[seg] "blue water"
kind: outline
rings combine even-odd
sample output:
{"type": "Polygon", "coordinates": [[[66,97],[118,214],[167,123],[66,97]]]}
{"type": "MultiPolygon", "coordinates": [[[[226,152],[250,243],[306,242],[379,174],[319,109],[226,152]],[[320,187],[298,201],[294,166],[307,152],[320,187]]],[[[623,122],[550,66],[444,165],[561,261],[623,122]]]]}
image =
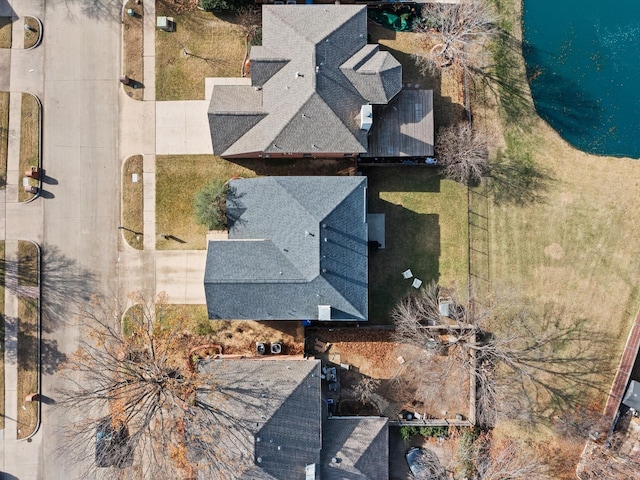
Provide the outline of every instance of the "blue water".
{"type": "Polygon", "coordinates": [[[640,158],[640,0],[524,0],[523,24],[524,30],[524,53],[529,81],[537,112],[568,142],[579,149],[596,154],[640,158]]]}

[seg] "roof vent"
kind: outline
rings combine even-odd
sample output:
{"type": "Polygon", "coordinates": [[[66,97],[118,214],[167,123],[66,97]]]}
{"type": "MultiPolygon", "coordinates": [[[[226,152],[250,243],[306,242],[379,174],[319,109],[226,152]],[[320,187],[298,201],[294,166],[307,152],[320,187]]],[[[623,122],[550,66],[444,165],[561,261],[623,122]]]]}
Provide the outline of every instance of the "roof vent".
{"type": "Polygon", "coordinates": [[[262,457],[258,456],[260,457],[257,457],[257,461],[258,463],[262,463],[262,457]]]}
{"type": "Polygon", "coordinates": [[[317,66],[315,68],[315,72],[318,73],[320,68],[321,67],[317,66]]]}
{"type": "Polygon", "coordinates": [[[321,320],[331,320],[331,306],[329,305],[318,305],[318,319],[321,320]]]}
{"type": "Polygon", "coordinates": [[[322,223],[322,228],[327,228],[327,223],[322,223]]]}
{"type": "Polygon", "coordinates": [[[296,71],[295,74],[295,78],[299,78],[304,77],[304,75],[298,71],[296,71]]]}
{"type": "Polygon", "coordinates": [[[262,88],[261,86],[255,86],[253,87],[255,91],[259,91],[263,89],[262,88]]]}
{"type": "Polygon", "coordinates": [[[322,268],[321,271],[323,273],[327,273],[327,269],[326,268],[322,268]]]}

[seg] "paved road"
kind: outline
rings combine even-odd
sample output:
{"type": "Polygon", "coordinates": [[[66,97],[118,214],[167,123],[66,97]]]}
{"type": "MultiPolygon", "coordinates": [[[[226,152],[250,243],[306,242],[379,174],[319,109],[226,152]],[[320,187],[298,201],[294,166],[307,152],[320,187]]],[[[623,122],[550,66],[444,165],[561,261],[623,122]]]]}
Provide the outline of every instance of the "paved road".
{"type": "MultiPolygon", "coordinates": [[[[74,348],[78,331],[67,322],[71,314],[70,303],[95,292],[111,294],[117,291],[117,229],[119,214],[118,106],[120,38],[119,10],[122,3],[108,0],[47,0],[45,8],[44,73],[44,142],[43,155],[47,175],[55,179],[45,187],[49,198],[42,198],[44,227],[42,241],[44,254],[43,323],[44,341],[65,354],[74,348]]],[[[43,404],[42,447],[39,477],[48,480],[78,478],[78,473],[56,454],[60,436],[59,427],[66,420],[50,406],[43,404]]],[[[50,374],[42,372],[43,393],[55,400],[56,379],[50,374]]]]}

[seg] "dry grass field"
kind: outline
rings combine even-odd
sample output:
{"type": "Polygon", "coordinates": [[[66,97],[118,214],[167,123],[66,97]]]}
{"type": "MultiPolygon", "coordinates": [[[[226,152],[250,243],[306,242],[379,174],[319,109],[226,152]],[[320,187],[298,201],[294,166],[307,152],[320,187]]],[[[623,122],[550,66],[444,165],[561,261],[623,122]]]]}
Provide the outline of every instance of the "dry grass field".
{"type": "MultiPolygon", "coordinates": [[[[640,225],[640,213],[635,204],[640,192],[640,164],[632,159],[592,156],[574,149],[534,113],[525,80],[522,58],[518,56],[517,61],[501,73],[525,95],[525,101],[513,98],[503,91],[498,108],[490,94],[485,97],[475,112],[485,128],[503,132],[500,153],[511,159],[511,177],[497,178],[489,182],[493,195],[488,203],[490,270],[493,289],[512,289],[535,309],[542,310],[551,304],[564,313],[562,320],[580,321],[600,342],[590,347],[604,352],[599,363],[593,363],[594,386],[582,385],[577,392],[568,392],[584,399],[582,404],[603,405],[640,299],[640,258],[636,233],[640,225]]],[[[560,436],[552,421],[557,411],[543,399],[536,407],[547,415],[533,426],[507,422],[498,423],[497,433],[523,438],[532,444],[549,465],[554,478],[575,478],[575,466],[583,445],[582,440],[560,436]]],[[[514,38],[520,38],[520,1],[504,0],[499,2],[502,14],[512,27],[514,38]]]]}
{"type": "Polygon", "coordinates": [[[134,248],[139,250],[143,249],[143,232],[144,223],[143,214],[143,159],[142,155],[136,155],[127,159],[123,166],[122,193],[123,197],[122,204],[122,217],[123,235],[128,244],[134,248]],[[133,182],[133,175],[137,175],[137,182],[133,182]]]}
{"type": "Polygon", "coordinates": [[[130,85],[124,85],[123,87],[128,96],[136,100],[143,100],[144,77],[143,52],[143,30],[144,12],[143,5],[135,0],[128,0],[123,11],[123,57],[124,74],[132,81],[130,85]],[[130,8],[135,14],[132,16],[127,13],[130,8]]]}
{"type": "MultiPolygon", "coordinates": [[[[20,146],[20,152],[19,171],[20,177],[32,166],[38,166],[40,159],[40,154],[39,150],[40,146],[40,108],[37,100],[32,94],[22,93],[22,100],[20,146]]],[[[19,193],[19,201],[25,201],[33,197],[33,194],[25,192],[20,184],[19,193]]],[[[35,180],[31,180],[32,185],[36,184],[35,180]]]]}
{"type": "Polygon", "coordinates": [[[12,21],[11,17],[0,17],[0,48],[11,48],[12,40],[12,21]]]}

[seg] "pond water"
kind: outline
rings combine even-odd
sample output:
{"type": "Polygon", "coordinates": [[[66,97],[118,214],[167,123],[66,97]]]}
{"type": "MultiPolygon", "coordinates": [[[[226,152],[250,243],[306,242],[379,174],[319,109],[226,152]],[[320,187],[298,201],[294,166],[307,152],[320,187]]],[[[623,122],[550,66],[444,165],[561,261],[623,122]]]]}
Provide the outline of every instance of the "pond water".
{"type": "Polygon", "coordinates": [[[524,53],[529,81],[537,111],[564,139],[577,148],[594,154],[640,158],[640,0],[524,0],[523,22],[524,40],[524,53]]]}

